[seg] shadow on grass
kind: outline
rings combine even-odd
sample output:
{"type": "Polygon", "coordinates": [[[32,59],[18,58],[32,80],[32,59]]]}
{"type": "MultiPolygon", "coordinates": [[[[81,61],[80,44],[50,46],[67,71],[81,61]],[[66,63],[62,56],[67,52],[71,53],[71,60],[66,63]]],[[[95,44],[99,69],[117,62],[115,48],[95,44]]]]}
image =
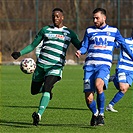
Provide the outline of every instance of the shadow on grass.
{"type": "Polygon", "coordinates": [[[37,127],[35,128],[42,127],[65,127],[80,128],[87,128],[94,129],[97,127],[88,126],[90,125],[80,124],[40,124],[37,126],[33,126],[32,123],[24,122],[19,122],[11,121],[1,120],[0,118],[0,126],[7,127],[11,126],[9,127],[21,128],[30,128],[37,127]]]}
{"type": "MultiPolygon", "coordinates": [[[[87,109],[83,108],[72,108],[58,107],[47,107],[47,109],[51,109],[62,110],[89,110],[86,108],[87,109]]],[[[38,106],[16,106],[18,105],[13,106],[7,105],[3,105],[3,107],[16,108],[38,108],[38,106]]]]}
{"type": "MultiPolygon", "coordinates": [[[[36,126],[34,126],[32,125],[32,121],[31,123],[29,122],[30,123],[26,122],[19,122],[13,121],[7,120],[9,121],[1,119],[0,120],[0,126],[5,128],[6,127],[24,128],[31,128],[36,126]]],[[[41,127],[43,126],[48,127],[67,127],[82,128],[91,128],[89,129],[93,128],[91,129],[96,128],[88,125],[82,124],[61,124],[63,123],[59,124],[45,124],[39,123],[39,126],[37,126],[37,127],[42,126],[41,127]]],[[[72,108],[56,107],[47,107],[47,109],[52,110],[83,110],[81,111],[85,110],[89,110],[88,109],[82,108],[72,108]]],[[[12,106],[8,105],[4,105],[1,107],[10,108],[39,108],[36,106],[16,106],[18,105],[12,106]]]]}
{"type": "Polygon", "coordinates": [[[12,127],[23,128],[27,128],[31,127],[32,124],[31,123],[21,122],[10,121],[2,120],[0,118],[0,125],[3,126],[7,126],[8,128],[8,126],[12,127]]]}

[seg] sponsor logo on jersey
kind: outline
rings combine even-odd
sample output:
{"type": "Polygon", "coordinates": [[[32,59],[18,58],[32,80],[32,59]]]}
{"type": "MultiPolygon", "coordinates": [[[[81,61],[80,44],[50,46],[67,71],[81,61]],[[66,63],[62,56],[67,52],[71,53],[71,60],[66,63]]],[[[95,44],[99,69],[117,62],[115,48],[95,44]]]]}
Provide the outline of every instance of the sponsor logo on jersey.
{"type": "Polygon", "coordinates": [[[104,38],[104,39],[100,37],[98,38],[99,37],[95,37],[94,42],[95,40],[95,46],[94,47],[102,48],[106,48],[108,43],[107,42],[107,38],[104,38]]]}
{"type": "Polygon", "coordinates": [[[53,39],[51,38],[56,39],[64,40],[65,38],[65,36],[60,34],[54,34],[51,32],[50,32],[46,35],[49,39],[53,39]]]}

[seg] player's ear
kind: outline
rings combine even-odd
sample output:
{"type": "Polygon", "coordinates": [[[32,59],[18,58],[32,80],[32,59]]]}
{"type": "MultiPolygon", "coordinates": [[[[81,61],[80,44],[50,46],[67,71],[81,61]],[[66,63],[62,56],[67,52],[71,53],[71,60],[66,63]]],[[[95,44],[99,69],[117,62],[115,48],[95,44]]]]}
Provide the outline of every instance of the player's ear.
{"type": "Polygon", "coordinates": [[[64,16],[62,16],[62,20],[64,20],[64,16]]]}
{"type": "Polygon", "coordinates": [[[104,21],[106,20],[106,16],[103,17],[104,21]]]}

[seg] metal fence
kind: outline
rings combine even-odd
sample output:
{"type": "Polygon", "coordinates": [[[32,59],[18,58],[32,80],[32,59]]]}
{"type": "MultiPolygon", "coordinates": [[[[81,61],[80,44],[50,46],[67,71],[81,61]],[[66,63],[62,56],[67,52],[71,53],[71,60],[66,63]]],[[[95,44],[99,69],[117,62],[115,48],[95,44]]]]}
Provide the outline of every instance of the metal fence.
{"type": "MultiPolygon", "coordinates": [[[[64,12],[65,17],[64,24],[75,31],[78,35],[80,39],[81,40],[82,40],[86,27],[93,25],[92,18],[92,12],[95,8],[100,7],[105,8],[107,11],[107,23],[110,25],[116,26],[124,37],[129,37],[131,33],[131,30],[133,26],[133,0],[1,0],[0,3],[0,62],[2,56],[2,61],[13,61],[13,60],[10,55],[14,50],[19,50],[21,49],[30,43],[31,43],[37,32],[44,26],[52,23],[51,18],[51,12],[53,8],[58,7],[62,8],[64,12]]],[[[77,59],[74,54],[75,53],[73,52],[77,50],[72,46],[70,46],[67,52],[67,59],[71,59],[77,61],[77,59]]],[[[29,54],[24,57],[31,56],[35,59],[35,56],[34,51],[29,54]]],[[[114,55],[114,59],[118,60],[117,59],[118,50],[115,50],[114,55]]],[[[79,61],[83,61],[85,56],[83,56],[79,61]]]]}

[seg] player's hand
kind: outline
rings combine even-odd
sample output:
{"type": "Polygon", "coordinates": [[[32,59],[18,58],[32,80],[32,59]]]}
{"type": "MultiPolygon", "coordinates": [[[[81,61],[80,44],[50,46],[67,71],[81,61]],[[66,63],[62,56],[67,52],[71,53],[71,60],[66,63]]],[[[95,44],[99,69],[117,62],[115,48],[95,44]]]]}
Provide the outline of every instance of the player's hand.
{"type": "Polygon", "coordinates": [[[11,55],[15,60],[19,58],[21,56],[20,52],[13,52],[11,55]]]}
{"type": "Polygon", "coordinates": [[[81,51],[79,50],[78,51],[77,50],[75,54],[79,59],[81,55],[81,51]]]}

